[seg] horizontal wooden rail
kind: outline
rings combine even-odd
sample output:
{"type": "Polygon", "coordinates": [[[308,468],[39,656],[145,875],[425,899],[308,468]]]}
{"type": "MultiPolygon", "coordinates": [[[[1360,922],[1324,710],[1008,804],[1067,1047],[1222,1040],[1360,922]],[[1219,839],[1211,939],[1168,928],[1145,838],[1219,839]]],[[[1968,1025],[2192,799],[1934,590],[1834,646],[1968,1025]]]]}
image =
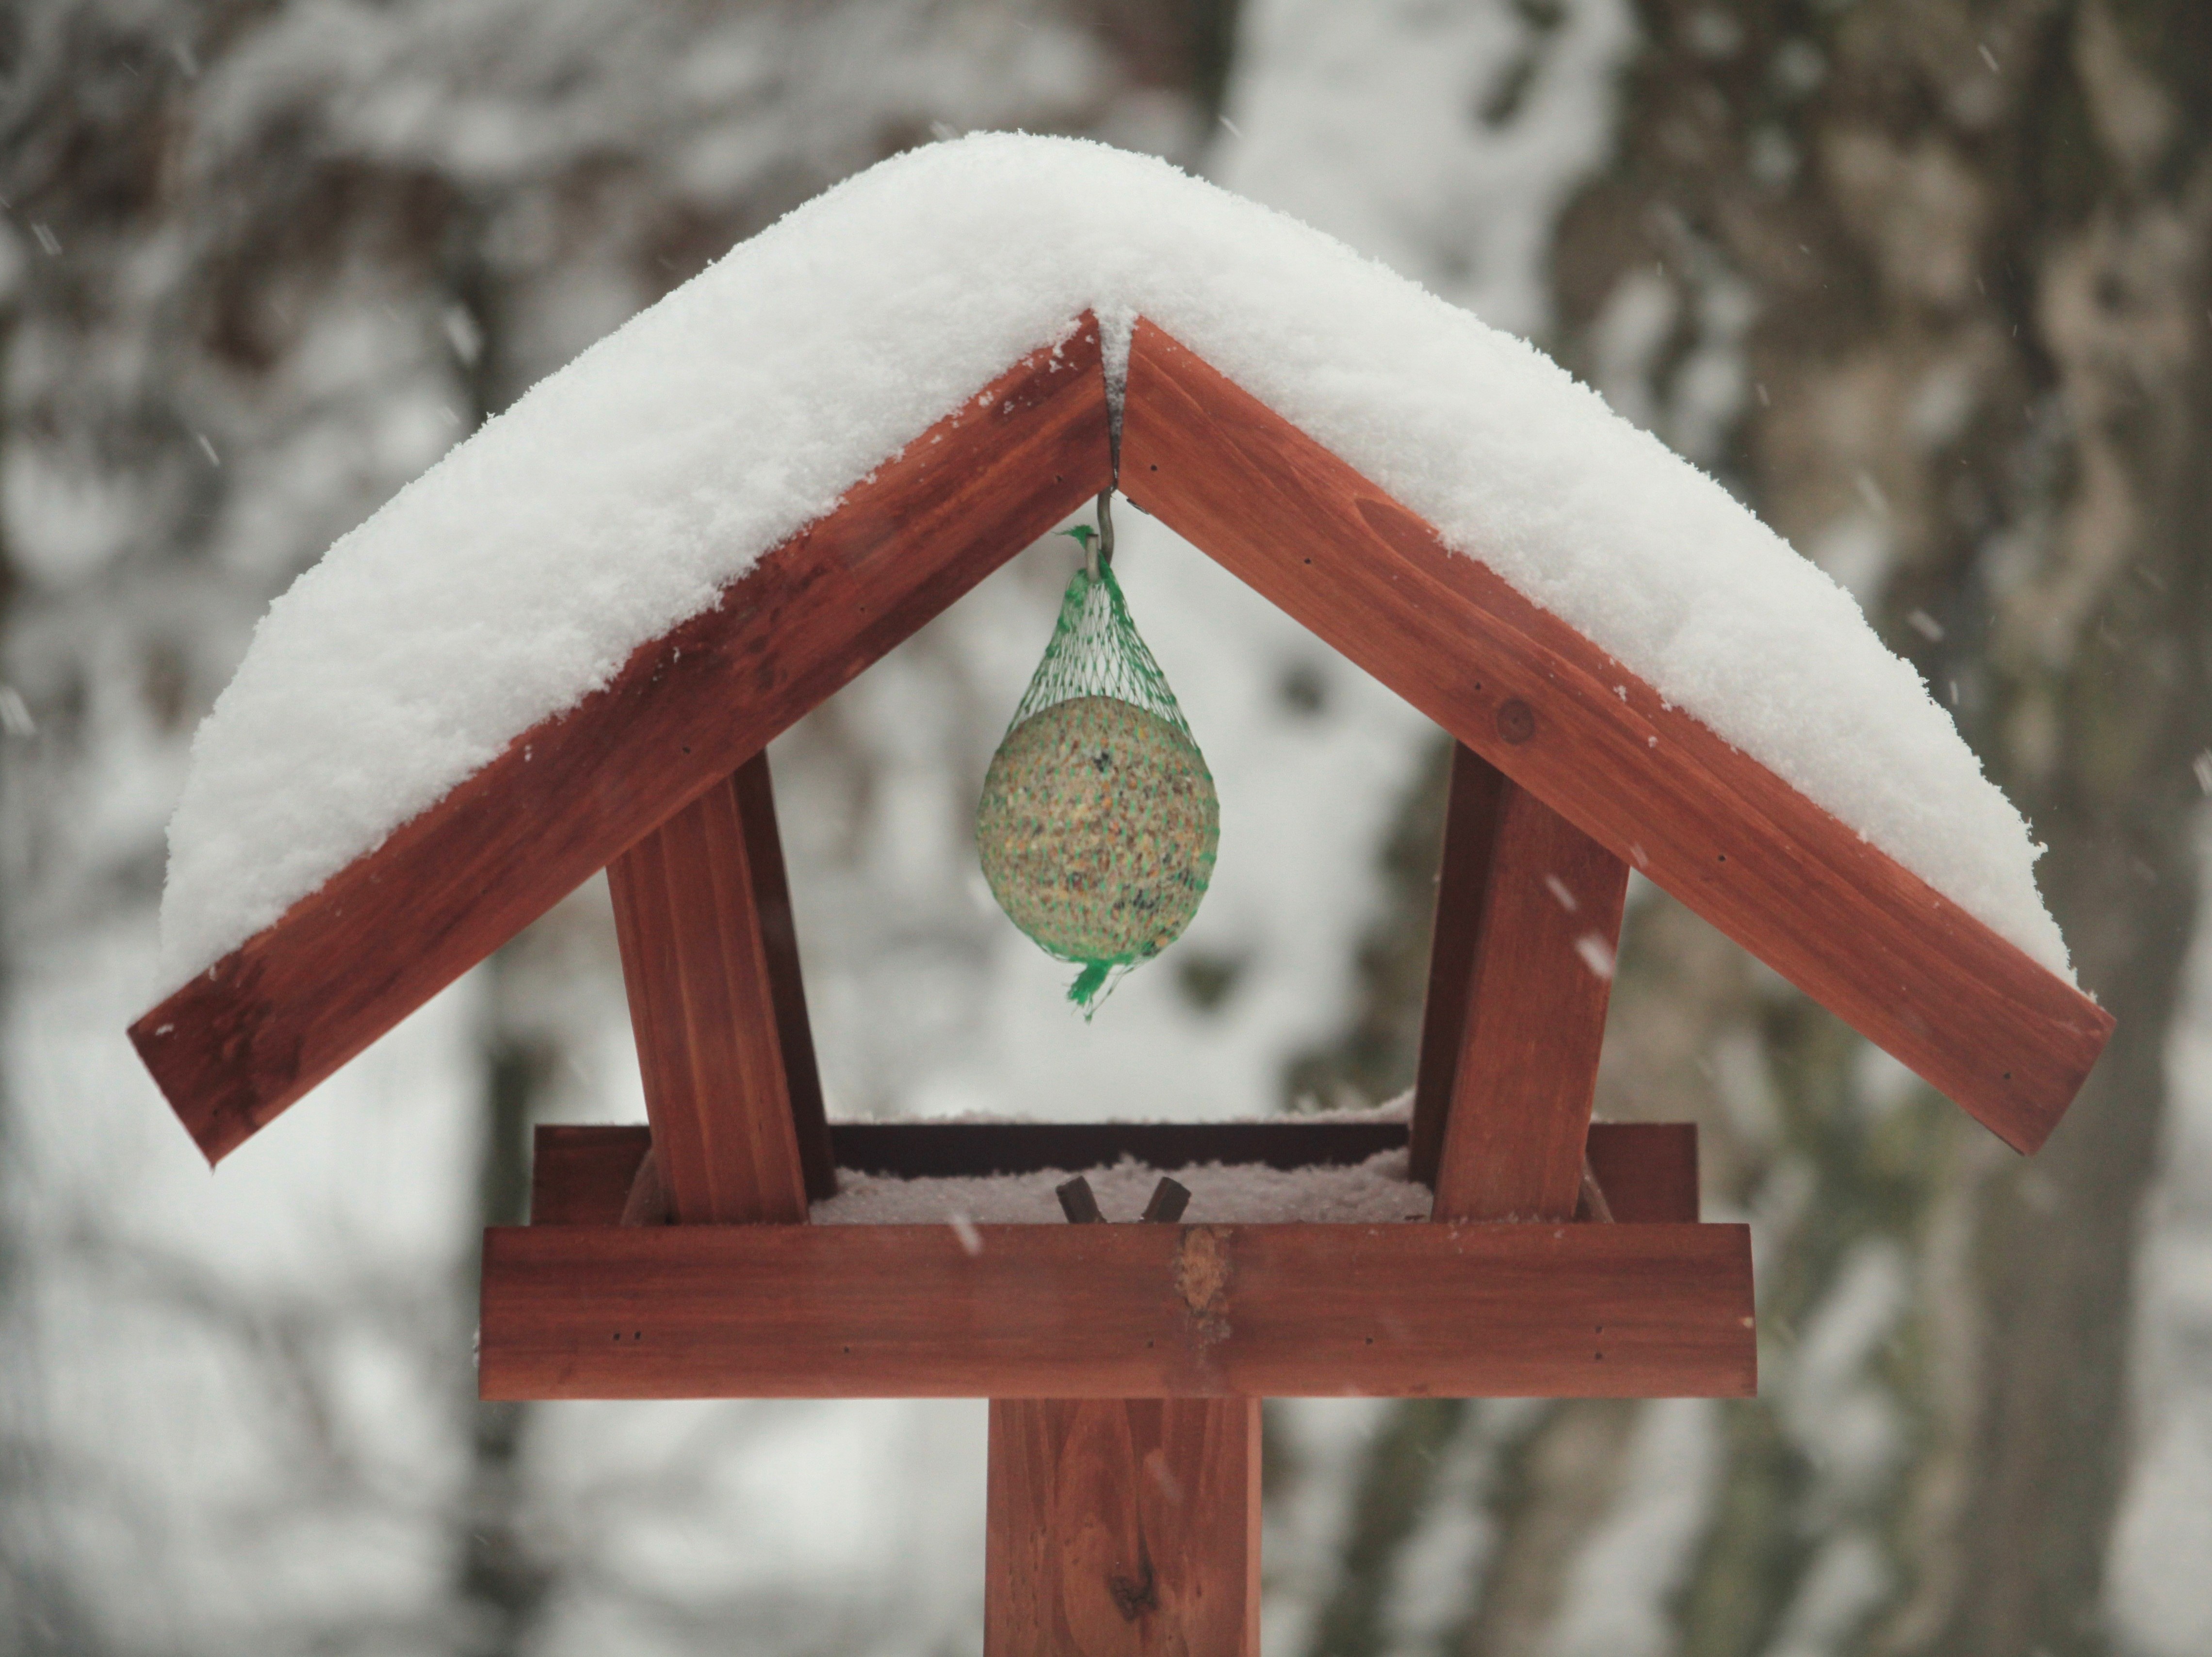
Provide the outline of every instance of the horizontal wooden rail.
{"type": "MultiPolygon", "coordinates": [[[[908,1122],[832,1124],[830,1135],[837,1167],[852,1172],[904,1177],[953,1177],[1082,1169],[1112,1165],[1127,1156],[1157,1169],[1171,1170],[1212,1162],[1255,1164],[1282,1168],[1352,1165],[1407,1143],[1404,1123],[1282,1120],[1203,1123],[1000,1124],[908,1122]]],[[[651,1135],[644,1126],[557,1126],[536,1129],[531,1215],[533,1223],[617,1225],[651,1135]]],[[[1588,1157],[1615,1220],[1626,1223],[1690,1223],[1699,1217],[1697,1130],[1692,1123],[1599,1123],[1589,1126],[1588,1157]]]]}
{"type": "Polygon", "coordinates": [[[777,734],[1107,485],[1110,476],[1107,410],[1097,327],[1087,316],[1073,338],[1019,363],[851,490],[835,512],[769,554],[711,608],[637,652],[605,690],[517,737],[501,756],[140,1019],[130,1032],[143,1061],[206,1156],[217,1161],[416,1008],[708,787],[726,777],[777,734]]]}
{"type": "Polygon", "coordinates": [[[1623,858],[2026,1152],[2040,1145],[2078,1090],[2112,1027],[2110,1015],[1754,760],[1727,743],[1475,559],[1450,552],[1432,526],[1157,327],[1140,319],[1133,343],[1121,447],[1120,487],[1134,502],[1180,532],[1604,847],[1623,858]]]}
{"type": "Polygon", "coordinates": [[[483,1257],[479,1386],[486,1399],[691,1397],[1752,1396],[1757,1379],[1748,1229],[1741,1225],[1461,1224],[1182,1226],[1129,1223],[1081,1226],[532,1226],[488,1230],[483,1257]]]}

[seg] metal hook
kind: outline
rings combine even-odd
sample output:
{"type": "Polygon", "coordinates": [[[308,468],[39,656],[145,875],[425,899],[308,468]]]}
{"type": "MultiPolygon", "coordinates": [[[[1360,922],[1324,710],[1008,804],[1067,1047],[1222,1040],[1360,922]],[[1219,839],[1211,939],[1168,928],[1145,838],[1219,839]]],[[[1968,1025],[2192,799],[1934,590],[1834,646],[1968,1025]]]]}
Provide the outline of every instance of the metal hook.
{"type": "Polygon", "coordinates": [[[1098,539],[1098,562],[1110,567],[1114,550],[1114,534],[1110,507],[1113,491],[1110,486],[1098,495],[1097,507],[1099,533],[1098,539]]]}

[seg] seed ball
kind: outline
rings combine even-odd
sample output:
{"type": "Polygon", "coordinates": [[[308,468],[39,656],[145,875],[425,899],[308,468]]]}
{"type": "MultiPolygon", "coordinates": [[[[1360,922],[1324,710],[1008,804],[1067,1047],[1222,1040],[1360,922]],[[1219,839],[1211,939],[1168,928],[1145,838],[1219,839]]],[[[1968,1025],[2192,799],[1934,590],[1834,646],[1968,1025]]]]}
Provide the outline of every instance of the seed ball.
{"type": "Polygon", "coordinates": [[[996,899],[1019,929],[1051,952],[1076,962],[1133,962],[1153,956],[1179,936],[1194,913],[1209,881],[1218,844],[1218,808],[1212,778],[1195,744],[1170,721],[1117,698],[1091,695],[1057,703],[1024,720],[1003,742],[988,768],[977,813],[977,840],[982,871],[996,899]]]}

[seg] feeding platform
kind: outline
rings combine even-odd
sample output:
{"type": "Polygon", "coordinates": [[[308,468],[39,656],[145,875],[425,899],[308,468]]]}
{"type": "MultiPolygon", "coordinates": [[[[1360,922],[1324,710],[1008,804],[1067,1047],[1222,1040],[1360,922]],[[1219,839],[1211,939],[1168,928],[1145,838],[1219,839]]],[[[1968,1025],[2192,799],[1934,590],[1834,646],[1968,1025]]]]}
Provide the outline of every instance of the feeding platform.
{"type": "MultiPolygon", "coordinates": [[[[1848,605],[1730,501],[1526,351],[1316,237],[1150,163],[1046,140],[989,139],[901,161],[799,214],[543,387],[364,529],[365,549],[265,628],[255,652],[308,658],[355,581],[410,580],[465,532],[554,646],[538,691],[477,707],[465,628],[428,677],[418,650],[369,689],[426,730],[452,714],[471,735],[392,759],[383,793],[288,818],[316,849],[269,872],[281,839],[253,853],[250,786],[188,788],[171,886],[185,959],[179,986],[131,1031],[147,1065],[210,1158],[221,1158],[592,873],[609,872],[650,1126],[540,1132],[530,1223],[485,1235],[480,1377],[487,1398],[982,1396],[992,1399],[987,1649],[994,1654],[1256,1649],[1258,1399],[1289,1395],[1750,1395],[1757,1353],[1747,1228],[1698,1220],[1693,1129],[1592,1122],[1594,1084],[1628,871],[1637,868],[2026,1152],[2048,1136],[2101,1050],[2112,1021],[2071,982],[2029,876],[2026,834],[1942,718],[1848,605]],[[1415,1096],[1407,1120],[1194,1126],[836,1125],[824,1120],[765,745],[1091,497],[1110,489],[1159,519],[1431,719],[1456,741],[1415,1096]],[[1400,1153],[1420,1218],[1370,1223],[1004,1223],[821,1224],[809,1217],[848,1173],[937,1178],[1100,1167],[1344,1166],[1400,1153]],[[896,342],[927,318],[905,287],[816,293],[797,280],[854,238],[903,247],[902,276],[957,270],[1007,224],[1008,202],[1075,234],[1102,217],[1134,246],[1112,331],[1056,275],[925,288],[950,344],[933,355],[896,342]],[[747,477],[772,495],[806,455],[725,476],[728,432],[690,452],[684,426],[738,418],[665,388],[721,373],[788,425],[824,398],[862,434],[824,463],[826,500],[744,517],[747,477]],[[742,543],[611,622],[606,585],[533,582],[514,546],[602,578],[586,536],[622,507],[657,557],[706,558],[696,503],[742,543]],[[878,412],[853,388],[913,385],[923,414],[878,412]],[[906,355],[878,377],[852,338],[906,355]],[[657,396],[671,416],[624,448],[657,396]],[[825,356],[810,391],[805,326],[825,356]]],[[[246,753],[315,703],[252,659],[199,752],[210,777],[249,775],[246,753]]],[[[434,630],[453,603],[425,575],[414,611],[434,630]]]]}

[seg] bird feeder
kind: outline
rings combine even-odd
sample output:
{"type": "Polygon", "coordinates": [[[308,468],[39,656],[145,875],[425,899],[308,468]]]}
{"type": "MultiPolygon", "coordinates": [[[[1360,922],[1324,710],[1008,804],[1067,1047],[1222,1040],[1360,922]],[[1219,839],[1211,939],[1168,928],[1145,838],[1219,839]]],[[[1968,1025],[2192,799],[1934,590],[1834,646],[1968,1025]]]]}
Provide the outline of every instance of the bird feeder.
{"type": "Polygon", "coordinates": [[[1751,1396],[1757,1379],[1749,1230],[1699,1219],[1694,1127],[1593,1123],[1592,1098],[1625,888],[1634,866],[2024,1151],[2044,1141],[2097,1058],[2112,1022],[2091,1000],[1473,558],[1450,551],[1431,524],[1147,319],[1133,325],[1115,459],[1098,325],[1085,315],[1067,338],[1021,359],[569,710],[543,722],[137,1022],[137,1049],[198,1144],[219,1159],[591,875],[608,871],[650,1126],[539,1130],[528,1223],[484,1235],[479,1382],[485,1399],[983,1397],[989,1409],[987,1653],[1256,1651],[1261,1399],[1281,1396],[1751,1396]],[[1054,1126],[827,1123],[805,1005],[765,745],[1006,561],[1109,487],[1164,523],[1439,725],[1456,743],[1411,1120],[1054,1126]],[[1164,1172],[1216,1160],[1297,1167],[1356,1162],[1401,1143],[1434,1204],[1426,1223],[812,1225],[808,1211],[847,1168],[913,1176],[1086,1168],[1129,1154],[1164,1172]]]}

